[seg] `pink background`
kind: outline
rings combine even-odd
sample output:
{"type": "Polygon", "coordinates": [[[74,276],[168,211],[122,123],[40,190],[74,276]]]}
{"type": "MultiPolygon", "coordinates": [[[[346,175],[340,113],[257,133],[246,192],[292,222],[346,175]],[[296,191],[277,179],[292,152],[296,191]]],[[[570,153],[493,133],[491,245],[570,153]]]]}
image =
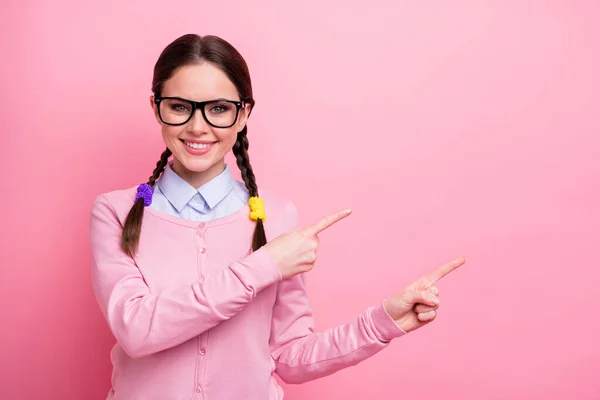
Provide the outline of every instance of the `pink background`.
{"type": "Polygon", "coordinates": [[[341,207],[352,207],[355,214],[322,235],[319,263],[308,279],[318,330],[343,323],[446,260],[465,254],[468,263],[440,283],[442,305],[437,322],[394,342],[386,350],[358,366],[303,386],[286,386],[287,399],[600,399],[600,324],[596,307],[599,277],[600,131],[600,3],[592,1],[319,2],[128,1],[129,2],[4,1],[0,26],[3,181],[0,295],[0,398],[5,399],[104,399],[109,387],[112,338],[92,295],[89,272],[88,222],[91,203],[98,193],[146,181],[163,147],[148,101],[153,64],[164,46],[183,33],[216,34],[233,43],[249,61],[257,105],[249,125],[251,158],[260,184],[295,200],[304,225],[341,207]]]}

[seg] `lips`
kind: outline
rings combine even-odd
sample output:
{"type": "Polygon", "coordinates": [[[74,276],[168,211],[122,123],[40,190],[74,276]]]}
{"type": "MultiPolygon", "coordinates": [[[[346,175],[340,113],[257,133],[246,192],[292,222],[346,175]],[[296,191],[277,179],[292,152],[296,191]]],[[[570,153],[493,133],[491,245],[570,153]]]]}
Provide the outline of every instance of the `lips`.
{"type": "Polygon", "coordinates": [[[202,156],[210,152],[215,146],[218,142],[216,141],[195,141],[183,139],[180,139],[184,145],[187,152],[192,155],[198,156],[202,156]]]}

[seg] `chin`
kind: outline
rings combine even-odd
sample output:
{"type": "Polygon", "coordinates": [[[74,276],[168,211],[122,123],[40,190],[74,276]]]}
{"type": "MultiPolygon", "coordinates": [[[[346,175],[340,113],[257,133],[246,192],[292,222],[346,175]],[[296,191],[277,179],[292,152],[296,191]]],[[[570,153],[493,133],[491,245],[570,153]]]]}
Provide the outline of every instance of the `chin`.
{"type": "Polygon", "coordinates": [[[188,156],[182,160],[180,158],[181,165],[187,170],[191,172],[204,172],[208,170],[217,163],[212,160],[190,160],[188,156]]]}
{"type": "Polygon", "coordinates": [[[188,154],[184,149],[184,153],[179,157],[177,157],[182,167],[191,172],[203,172],[208,170],[214,167],[223,158],[217,158],[212,155],[210,157],[204,156],[196,156],[188,154]]]}

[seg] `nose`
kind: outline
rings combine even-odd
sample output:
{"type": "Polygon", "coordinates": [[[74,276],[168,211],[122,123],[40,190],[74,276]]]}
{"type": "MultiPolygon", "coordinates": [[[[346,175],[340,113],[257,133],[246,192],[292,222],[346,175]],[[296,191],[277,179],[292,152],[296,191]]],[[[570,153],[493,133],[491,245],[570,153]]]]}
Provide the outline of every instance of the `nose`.
{"type": "Polygon", "coordinates": [[[196,109],[190,120],[188,121],[187,125],[190,132],[198,135],[210,132],[210,126],[204,118],[200,109],[196,109]]]}

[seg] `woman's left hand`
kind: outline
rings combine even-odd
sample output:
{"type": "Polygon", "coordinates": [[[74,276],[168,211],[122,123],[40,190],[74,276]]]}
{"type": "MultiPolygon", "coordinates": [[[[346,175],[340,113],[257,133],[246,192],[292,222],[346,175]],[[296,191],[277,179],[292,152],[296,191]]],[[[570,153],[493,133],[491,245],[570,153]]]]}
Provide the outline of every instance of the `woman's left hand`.
{"type": "Polygon", "coordinates": [[[386,300],[384,306],[389,315],[393,318],[399,327],[406,332],[409,332],[419,328],[431,322],[435,319],[439,305],[439,290],[434,284],[440,279],[465,263],[465,259],[462,257],[441,266],[432,272],[420,278],[408,286],[396,295],[386,300]]]}

